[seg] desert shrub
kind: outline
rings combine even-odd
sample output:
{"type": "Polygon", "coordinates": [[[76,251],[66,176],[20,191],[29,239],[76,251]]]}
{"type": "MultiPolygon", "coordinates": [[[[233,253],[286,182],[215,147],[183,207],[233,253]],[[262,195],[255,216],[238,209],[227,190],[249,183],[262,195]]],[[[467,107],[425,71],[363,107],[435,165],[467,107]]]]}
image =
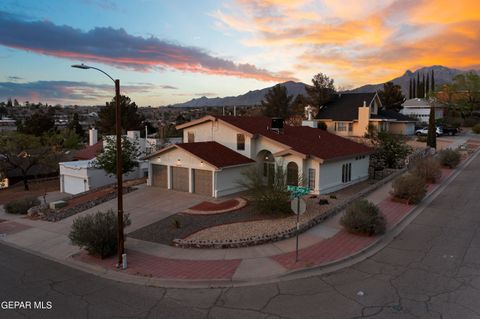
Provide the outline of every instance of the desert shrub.
{"type": "Polygon", "coordinates": [[[480,123],[477,124],[472,127],[472,131],[476,134],[480,134],[480,123]]]}
{"type": "Polygon", "coordinates": [[[287,175],[282,165],[276,165],[273,175],[269,178],[265,178],[261,171],[255,168],[248,169],[242,172],[244,178],[236,182],[240,185],[247,191],[247,194],[254,204],[256,208],[260,213],[279,216],[281,217],[292,213],[290,206],[290,193],[287,189],[287,175]]]}
{"type": "Polygon", "coordinates": [[[453,169],[454,168],[459,164],[461,158],[461,154],[458,151],[450,149],[444,149],[446,150],[441,150],[439,153],[439,157],[440,163],[444,166],[446,166],[453,169]]]}
{"type": "Polygon", "coordinates": [[[424,179],[425,182],[430,183],[436,183],[441,177],[441,168],[440,164],[438,160],[432,157],[428,157],[417,161],[414,167],[412,173],[424,179]]]}
{"type": "Polygon", "coordinates": [[[319,205],[328,205],[329,203],[328,199],[320,199],[319,201],[319,205]]]}
{"type": "Polygon", "coordinates": [[[425,136],[418,136],[416,140],[418,141],[416,142],[420,142],[424,143],[427,142],[427,137],[425,136]]]}
{"type": "MultiPolygon", "coordinates": [[[[118,228],[117,219],[117,214],[111,209],[106,212],[96,212],[98,213],[77,217],[73,222],[72,228],[69,234],[69,238],[73,244],[86,249],[91,254],[100,256],[102,259],[116,253],[117,249],[117,232],[118,228]]],[[[124,214],[124,226],[127,226],[131,224],[128,214],[124,214]]]]}
{"type": "Polygon", "coordinates": [[[348,206],[345,213],[340,220],[341,225],[345,227],[349,232],[366,234],[370,235],[384,234],[386,227],[386,221],[384,215],[381,213],[376,205],[364,199],[353,202],[353,203],[348,206]]]}
{"type": "Polygon", "coordinates": [[[27,197],[8,202],[4,207],[6,212],[12,214],[27,214],[28,209],[34,206],[40,205],[40,201],[35,197],[27,197]]]}
{"type": "Polygon", "coordinates": [[[329,198],[332,199],[337,199],[337,196],[335,195],[330,195],[329,198]]]}
{"type": "Polygon", "coordinates": [[[423,178],[409,173],[405,175],[398,177],[392,184],[392,188],[391,195],[397,198],[406,200],[410,204],[416,204],[420,202],[425,196],[427,191],[425,181],[423,178]]]}

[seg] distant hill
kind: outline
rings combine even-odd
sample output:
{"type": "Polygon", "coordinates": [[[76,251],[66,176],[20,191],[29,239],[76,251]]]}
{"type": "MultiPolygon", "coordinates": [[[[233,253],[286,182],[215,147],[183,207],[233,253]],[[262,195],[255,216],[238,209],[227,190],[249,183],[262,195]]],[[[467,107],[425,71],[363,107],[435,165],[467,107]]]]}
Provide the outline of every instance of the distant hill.
{"type": "MultiPolygon", "coordinates": [[[[416,78],[418,73],[420,73],[420,79],[424,73],[425,75],[430,74],[432,70],[434,70],[435,84],[440,85],[452,82],[454,76],[463,73],[467,72],[467,71],[436,65],[434,66],[426,67],[418,69],[414,72],[408,70],[401,76],[391,80],[390,81],[401,86],[403,94],[408,97],[409,91],[409,82],[411,78],[416,78]]],[[[378,91],[383,89],[383,83],[378,84],[368,84],[357,88],[352,90],[346,92],[359,93],[365,93],[378,91]]],[[[472,70],[479,74],[480,74],[480,71],[472,70]]]]}
{"type": "MultiPolygon", "coordinates": [[[[187,102],[169,105],[175,107],[194,107],[217,106],[251,106],[260,104],[266,94],[272,87],[251,91],[242,95],[236,96],[208,98],[204,96],[199,98],[195,98],[187,102]]],[[[421,68],[413,72],[408,70],[401,76],[391,80],[390,81],[401,86],[404,95],[408,97],[409,92],[409,80],[416,77],[419,72],[420,76],[429,74],[434,70],[436,86],[452,82],[453,77],[459,74],[467,72],[467,71],[436,65],[433,66],[421,68]]],[[[289,95],[297,96],[299,94],[307,95],[305,88],[306,83],[289,81],[280,84],[286,87],[289,95]]],[[[344,92],[359,93],[366,93],[378,91],[383,89],[383,83],[378,84],[369,84],[344,92]]],[[[473,70],[479,74],[480,72],[473,70]]]]}
{"type": "MultiPolygon", "coordinates": [[[[217,106],[242,106],[259,105],[264,98],[267,93],[272,87],[268,87],[263,89],[258,90],[250,91],[242,95],[236,96],[210,98],[204,97],[196,98],[186,102],[182,103],[175,104],[169,106],[178,107],[194,107],[217,106]]],[[[289,95],[293,95],[294,97],[300,94],[306,95],[305,84],[301,82],[288,81],[280,84],[286,87],[289,95]]]]}

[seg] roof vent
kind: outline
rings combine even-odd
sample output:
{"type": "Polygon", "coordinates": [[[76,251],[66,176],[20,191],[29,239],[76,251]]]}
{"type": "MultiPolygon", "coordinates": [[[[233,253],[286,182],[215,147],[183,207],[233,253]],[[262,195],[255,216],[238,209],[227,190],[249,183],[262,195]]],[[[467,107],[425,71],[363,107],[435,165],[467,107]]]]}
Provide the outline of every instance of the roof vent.
{"type": "Polygon", "coordinates": [[[367,107],[366,101],[363,101],[363,107],[367,107]]]}

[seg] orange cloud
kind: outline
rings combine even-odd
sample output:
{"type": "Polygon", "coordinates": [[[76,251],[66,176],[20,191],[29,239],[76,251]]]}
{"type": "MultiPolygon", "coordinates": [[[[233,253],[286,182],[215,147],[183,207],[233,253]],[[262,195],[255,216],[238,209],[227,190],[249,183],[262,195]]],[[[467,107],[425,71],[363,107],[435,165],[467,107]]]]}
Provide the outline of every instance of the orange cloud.
{"type": "Polygon", "coordinates": [[[480,1],[460,0],[454,2],[445,0],[405,0],[363,1],[346,0],[341,2],[333,0],[297,2],[293,1],[290,7],[282,1],[260,0],[237,0],[237,10],[230,12],[222,12],[223,22],[230,27],[242,32],[229,18],[239,21],[248,26],[249,39],[243,40],[245,44],[279,52],[284,48],[288,48],[289,55],[294,47],[299,54],[290,57],[293,68],[305,75],[305,70],[311,69],[312,75],[325,68],[332,71],[331,75],[342,83],[359,85],[374,82],[383,82],[401,74],[407,69],[437,64],[460,68],[480,67],[480,1]],[[319,17],[315,19],[301,18],[302,15],[319,17]]]}

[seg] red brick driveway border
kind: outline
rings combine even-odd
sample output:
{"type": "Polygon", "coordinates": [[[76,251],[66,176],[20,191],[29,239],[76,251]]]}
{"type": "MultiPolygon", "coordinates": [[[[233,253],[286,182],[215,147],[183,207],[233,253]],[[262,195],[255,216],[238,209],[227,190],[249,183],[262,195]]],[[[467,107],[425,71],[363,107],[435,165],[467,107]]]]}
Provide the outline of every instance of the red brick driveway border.
{"type": "Polygon", "coordinates": [[[183,211],[183,213],[199,215],[208,215],[219,214],[234,211],[242,208],[246,206],[248,202],[244,199],[240,197],[236,197],[238,198],[231,199],[218,203],[213,202],[205,201],[189,208],[183,211]]]}

